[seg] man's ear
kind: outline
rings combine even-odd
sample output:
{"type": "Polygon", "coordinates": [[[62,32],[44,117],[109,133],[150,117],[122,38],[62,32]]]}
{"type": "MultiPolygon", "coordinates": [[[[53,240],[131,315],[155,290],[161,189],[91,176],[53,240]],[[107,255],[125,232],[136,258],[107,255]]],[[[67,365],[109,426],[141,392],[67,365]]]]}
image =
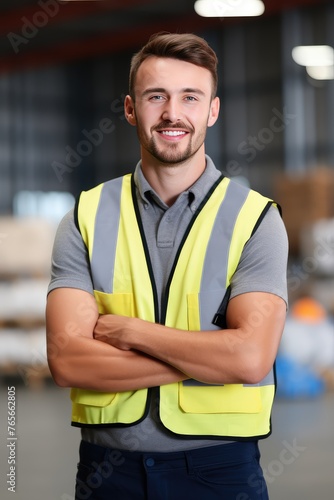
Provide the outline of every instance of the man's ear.
{"type": "Polygon", "coordinates": [[[215,97],[212,101],[210,107],[210,111],[208,121],[208,127],[210,127],[214,125],[218,118],[219,114],[220,105],[220,101],[219,97],[215,97]]]}
{"type": "Polygon", "coordinates": [[[127,120],[131,125],[135,126],[136,124],[135,112],[133,100],[131,96],[129,95],[125,96],[124,107],[125,116],[127,120]]]}

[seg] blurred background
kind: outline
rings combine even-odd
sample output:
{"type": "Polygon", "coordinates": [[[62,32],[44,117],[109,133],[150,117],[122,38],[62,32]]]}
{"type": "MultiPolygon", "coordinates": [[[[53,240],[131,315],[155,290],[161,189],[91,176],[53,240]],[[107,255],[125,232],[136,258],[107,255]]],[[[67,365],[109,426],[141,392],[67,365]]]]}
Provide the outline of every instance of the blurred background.
{"type": "Polygon", "coordinates": [[[16,497],[20,500],[72,500],[80,431],[70,427],[70,404],[68,391],[55,386],[50,376],[46,361],[44,311],[52,245],[56,228],[62,216],[70,209],[81,190],[133,170],[139,156],[136,132],[123,117],[123,101],[128,89],[128,73],[131,56],[157,31],[193,32],[207,39],[219,57],[219,96],[221,100],[221,118],[208,132],[206,150],[223,173],[280,202],[290,242],[288,278],[290,307],[277,363],[278,391],[273,413],[273,435],[261,444],[263,466],[272,499],[328,500],[333,495],[334,429],[334,74],[334,5],[332,1],[310,0],[226,0],[203,1],[185,0],[154,1],[134,0],[61,1],[57,0],[1,0],[0,12],[0,293],[0,497],[10,498],[8,479],[7,387],[15,386],[16,396],[16,497]],[[251,17],[241,8],[246,4],[260,9],[251,17]],[[211,11],[203,17],[203,11],[211,2],[211,11]]]}

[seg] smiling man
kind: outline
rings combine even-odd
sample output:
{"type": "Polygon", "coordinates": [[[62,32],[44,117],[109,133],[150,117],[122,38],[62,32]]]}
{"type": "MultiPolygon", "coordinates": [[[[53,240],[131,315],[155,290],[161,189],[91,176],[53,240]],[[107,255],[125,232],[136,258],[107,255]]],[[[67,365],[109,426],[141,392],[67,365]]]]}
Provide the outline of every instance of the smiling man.
{"type": "Polygon", "coordinates": [[[132,59],[128,95],[125,100],[125,114],[129,123],[136,127],[141,149],[141,158],[133,173],[107,182],[81,194],[76,207],[61,222],[54,245],[52,274],[47,302],[47,325],[49,364],[56,383],[72,389],[72,424],[81,428],[82,437],[76,484],[76,499],[151,500],[183,500],[187,494],[194,500],[268,499],[268,495],[259,460],[258,440],[271,433],[270,418],[275,389],[273,367],[285,320],[287,295],[286,277],[287,249],[286,233],[276,204],[271,200],[224,177],[205,153],[205,131],[217,121],[220,101],[217,95],[217,57],[205,40],[192,34],[161,34],[153,36],[132,59]]]}
{"type": "Polygon", "coordinates": [[[126,109],[129,122],[137,126],[138,133],[142,154],[142,161],[174,165],[188,162],[197,158],[201,158],[201,167],[203,170],[203,153],[204,143],[207,127],[213,125],[218,116],[219,106],[219,97],[212,98],[213,87],[214,83],[207,69],[190,63],[170,58],[159,58],[155,56],[151,56],[142,63],[138,70],[135,87],[131,93],[126,99],[126,109]],[[186,88],[183,82],[190,82],[194,85],[186,88]]]}

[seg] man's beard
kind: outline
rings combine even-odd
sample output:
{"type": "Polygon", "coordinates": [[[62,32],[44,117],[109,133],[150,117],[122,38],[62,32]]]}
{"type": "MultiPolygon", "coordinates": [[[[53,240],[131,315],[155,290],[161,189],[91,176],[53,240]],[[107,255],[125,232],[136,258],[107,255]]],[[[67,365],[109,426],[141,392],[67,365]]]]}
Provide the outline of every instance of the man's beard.
{"type": "Polygon", "coordinates": [[[172,128],[170,124],[161,123],[160,125],[151,130],[152,132],[167,129],[173,129],[171,128],[187,130],[188,132],[186,140],[188,140],[188,144],[185,150],[179,150],[179,143],[170,143],[165,145],[165,147],[159,147],[153,135],[148,141],[141,141],[142,146],[156,159],[161,163],[167,166],[173,166],[184,163],[197,153],[204,141],[206,129],[203,132],[198,138],[200,143],[193,147],[193,139],[192,130],[180,123],[172,128]],[[202,135],[202,140],[200,139],[202,135]]]}
{"type": "Polygon", "coordinates": [[[184,151],[180,151],[177,144],[172,144],[168,145],[165,149],[159,149],[156,143],[152,137],[148,144],[147,149],[151,155],[163,164],[168,165],[174,166],[175,164],[182,163],[189,159],[193,155],[191,142],[190,140],[187,147],[184,151]]]}

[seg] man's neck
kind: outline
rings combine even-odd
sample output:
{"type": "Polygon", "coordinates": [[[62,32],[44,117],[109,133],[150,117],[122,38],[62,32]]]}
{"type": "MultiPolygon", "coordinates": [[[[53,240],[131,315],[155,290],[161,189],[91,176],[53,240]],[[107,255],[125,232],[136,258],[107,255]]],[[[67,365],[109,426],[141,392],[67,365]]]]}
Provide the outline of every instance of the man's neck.
{"type": "Polygon", "coordinates": [[[173,165],[167,165],[160,163],[149,162],[143,158],[141,166],[143,174],[150,185],[163,201],[169,206],[171,206],[182,192],[190,188],[204,172],[206,165],[205,154],[200,158],[192,158],[185,162],[173,165]]]}

